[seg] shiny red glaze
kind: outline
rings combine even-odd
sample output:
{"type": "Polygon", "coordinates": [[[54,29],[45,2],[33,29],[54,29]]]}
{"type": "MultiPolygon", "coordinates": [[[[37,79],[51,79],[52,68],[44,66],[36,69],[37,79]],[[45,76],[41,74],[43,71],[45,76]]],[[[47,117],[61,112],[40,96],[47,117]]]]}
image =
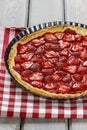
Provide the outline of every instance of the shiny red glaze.
{"type": "Polygon", "coordinates": [[[19,43],[17,46],[17,54],[14,59],[14,64],[15,64],[13,68],[16,71],[21,75],[21,79],[37,88],[42,89],[51,93],[60,93],[64,94],[75,93],[83,92],[83,91],[87,90],[87,35],[85,36],[80,35],[82,34],[78,34],[74,31],[76,30],[66,29],[64,32],[46,33],[40,37],[38,37],[24,44],[19,43]]]}

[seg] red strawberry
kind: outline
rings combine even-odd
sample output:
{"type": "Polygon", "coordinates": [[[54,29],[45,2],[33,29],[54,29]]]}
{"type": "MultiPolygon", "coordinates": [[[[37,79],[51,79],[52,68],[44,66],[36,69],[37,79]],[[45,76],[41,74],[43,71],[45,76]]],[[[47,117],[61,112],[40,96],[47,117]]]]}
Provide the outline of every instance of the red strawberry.
{"type": "Polygon", "coordinates": [[[87,67],[87,60],[83,62],[83,66],[87,67]]]}
{"type": "Polygon", "coordinates": [[[61,80],[62,77],[61,76],[57,74],[53,74],[52,77],[54,79],[52,80],[56,82],[61,80]]]}
{"type": "Polygon", "coordinates": [[[35,54],[39,55],[43,55],[45,53],[44,46],[39,46],[35,52],[35,54]]]}
{"type": "Polygon", "coordinates": [[[72,74],[76,73],[77,67],[78,66],[72,65],[70,66],[64,66],[63,69],[68,72],[72,74]]]}
{"type": "Polygon", "coordinates": [[[36,80],[41,81],[43,80],[43,74],[39,72],[35,72],[37,73],[33,73],[33,74],[29,76],[29,79],[35,81],[33,80],[38,81],[36,80]]]}
{"type": "Polygon", "coordinates": [[[80,62],[78,58],[73,56],[69,58],[67,62],[69,65],[78,65],[80,62]]]}
{"type": "Polygon", "coordinates": [[[28,47],[24,45],[19,43],[17,47],[18,53],[25,53],[28,49],[28,47]]]}
{"type": "Polygon", "coordinates": [[[69,52],[67,49],[63,49],[60,53],[60,55],[68,56],[69,52]]]}
{"type": "Polygon", "coordinates": [[[47,32],[44,36],[44,39],[48,42],[57,43],[57,38],[55,37],[56,36],[51,33],[48,33],[47,35],[47,32]]]}
{"type": "Polygon", "coordinates": [[[63,77],[63,81],[66,83],[70,83],[72,79],[70,75],[71,74],[68,74],[63,77]]]}
{"type": "Polygon", "coordinates": [[[84,41],[86,41],[87,43],[87,35],[84,36],[84,41]]]}
{"type": "Polygon", "coordinates": [[[34,62],[42,63],[41,62],[43,61],[40,55],[34,55],[31,60],[34,62]]]}
{"type": "Polygon", "coordinates": [[[80,34],[76,34],[75,37],[75,41],[81,42],[82,40],[82,36],[80,34]]]}
{"type": "Polygon", "coordinates": [[[56,32],[54,35],[60,40],[63,38],[64,34],[63,32],[56,32]]]}
{"type": "Polygon", "coordinates": [[[29,61],[28,62],[24,62],[21,64],[20,64],[22,68],[22,69],[26,69],[30,68],[33,63],[29,61]]]}
{"type": "Polygon", "coordinates": [[[32,45],[37,46],[41,45],[45,43],[44,39],[38,38],[40,39],[35,38],[37,39],[33,39],[31,43],[32,45]]]}
{"type": "Polygon", "coordinates": [[[83,49],[80,45],[76,44],[72,46],[72,51],[76,52],[79,51],[83,50],[83,49]]]}
{"type": "Polygon", "coordinates": [[[59,91],[59,93],[65,94],[63,93],[69,93],[70,89],[70,87],[62,83],[58,83],[59,91]]]}
{"type": "Polygon", "coordinates": [[[41,88],[43,87],[43,83],[39,81],[32,81],[31,83],[34,87],[41,88]]]}
{"type": "Polygon", "coordinates": [[[66,48],[70,46],[70,43],[69,42],[65,42],[61,40],[60,39],[59,44],[60,48],[62,49],[66,48]]]}
{"type": "Polygon", "coordinates": [[[82,44],[84,46],[87,48],[87,41],[83,41],[82,44]]]}
{"type": "Polygon", "coordinates": [[[82,80],[83,76],[80,74],[74,74],[73,76],[75,80],[80,81],[82,80]]]}
{"type": "Polygon", "coordinates": [[[22,77],[27,77],[32,74],[32,71],[30,70],[23,70],[21,73],[22,77]]]}
{"type": "Polygon", "coordinates": [[[28,51],[31,52],[35,52],[36,48],[35,46],[31,45],[31,42],[30,42],[26,44],[28,48],[28,51]]]}
{"type": "Polygon", "coordinates": [[[52,81],[52,76],[48,75],[44,77],[44,82],[48,83],[52,81]]]}
{"type": "Polygon", "coordinates": [[[45,68],[47,69],[42,69],[42,73],[45,75],[49,75],[53,74],[53,69],[49,68],[50,69],[45,68]]]}
{"type": "Polygon", "coordinates": [[[86,59],[87,57],[87,51],[85,50],[83,51],[81,51],[80,56],[82,59],[86,59]]]}
{"type": "Polygon", "coordinates": [[[82,84],[77,82],[78,83],[74,83],[73,87],[74,91],[81,91],[83,89],[83,85],[82,84]]]}
{"type": "Polygon", "coordinates": [[[63,41],[70,42],[75,41],[75,36],[72,34],[65,34],[63,38],[63,41]]]}
{"type": "Polygon", "coordinates": [[[53,67],[53,64],[52,63],[48,61],[44,61],[43,63],[42,61],[42,66],[45,68],[49,68],[53,67]]]}
{"type": "Polygon", "coordinates": [[[24,61],[20,55],[17,55],[15,58],[15,63],[23,63],[24,61]]]}
{"type": "Polygon", "coordinates": [[[87,67],[81,66],[79,66],[78,71],[80,73],[86,73],[87,71],[87,67]]]}
{"type": "Polygon", "coordinates": [[[29,61],[32,57],[34,54],[32,53],[24,53],[26,54],[21,54],[21,56],[25,61],[29,61]]]}
{"type": "Polygon", "coordinates": [[[35,63],[31,65],[30,70],[33,70],[31,71],[36,72],[37,70],[37,72],[41,70],[41,65],[37,63],[35,63]]]}
{"type": "Polygon", "coordinates": [[[47,58],[57,57],[59,55],[54,51],[47,51],[45,55],[46,55],[47,58]]]}
{"type": "Polygon", "coordinates": [[[55,88],[56,86],[52,83],[47,83],[49,84],[45,84],[44,89],[47,90],[51,90],[55,88]]]}
{"type": "Polygon", "coordinates": [[[22,71],[20,64],[16,63],[18,64],[14,64],[16,65],[12,68],[19,73],[22,71]]]}

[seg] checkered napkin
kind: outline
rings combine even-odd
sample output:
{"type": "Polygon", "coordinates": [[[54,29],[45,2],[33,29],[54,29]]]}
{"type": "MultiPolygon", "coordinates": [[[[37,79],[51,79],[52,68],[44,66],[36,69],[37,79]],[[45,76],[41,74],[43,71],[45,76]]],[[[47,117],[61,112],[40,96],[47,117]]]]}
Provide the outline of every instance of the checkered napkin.
{"type": "Polygon", "coordinates": [[[71,100],[62,101],[54,100],[50,100],[40,97],[34,95],[25,91],[21,88],[15,85],[7,71],[4,62],[4,55],[6,48],[13,37],[23,29],[21,28],[8,28],[0,27],[0,116],[3,117],[14,117],[29,118],[27,117],[36,118],[87,118],[87,98],[86,98],[75,100],[69,101],[71,100]]]}

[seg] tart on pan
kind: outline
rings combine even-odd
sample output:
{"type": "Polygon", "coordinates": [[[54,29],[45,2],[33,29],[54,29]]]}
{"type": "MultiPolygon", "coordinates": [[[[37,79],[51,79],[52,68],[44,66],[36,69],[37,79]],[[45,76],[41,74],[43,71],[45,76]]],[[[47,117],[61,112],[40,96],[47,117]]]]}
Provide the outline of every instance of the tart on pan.
{"type": "Polygon", "coordinates": [[[54,99],[72,99],[77,98],[81,96],[83,96],[87,94],[87,29],[85,28],[69,25],[65,24],[63,25],[57,25],[45,28],[37,31],[25,36],[21,39],[11,46],[8,56],[7,62],[9,71],[15,81],[28,91],[36,94],[42,96],[54,99]]]}

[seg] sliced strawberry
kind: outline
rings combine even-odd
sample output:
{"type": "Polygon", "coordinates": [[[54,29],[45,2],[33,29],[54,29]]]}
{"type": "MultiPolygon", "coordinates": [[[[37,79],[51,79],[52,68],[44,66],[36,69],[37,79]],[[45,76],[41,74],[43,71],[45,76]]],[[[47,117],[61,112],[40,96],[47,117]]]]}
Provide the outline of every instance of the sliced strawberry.
{"type": "Polygon", "coordinates": [[[83,49],[83,47],[82,47],[78,44],[74,44],[76,45],[73,45],[71,50],[75,52],[80,51],[84,50],[83,49]]]}
{"type": "Polygon", "coordinates": [[[33,74],[29,76],[29,79],[33,81],[35,80],[38,81],[42,81],[43,79],[43,74],[39,72],[35,72],[37,73],[33,73],[33,74]]]}
{"type": "Polygon", "coordinates": [[[63,78],[61,76],[57,74],[53,74],[52,77],[54,82],[55,81],[56,82],[61,80],[63,78]]]}
{"type": "Polygon", "coordinates": [[[64,34],[63,32],[56,32],[54,35],[60,40],[63,38],[64,34]]]}
{"type": "Polygon", "coordinates": [[[41,45],[45,43],[44,39],[39,39],[41,38],[37,39],[38,38],[34,39],[33,39],[31,43],[32,45],[37,46],[41,45]]]}
{"type": "Polygon", "coordinates": [[[18,64],[14,64],[16,65],[12,68],[19,73],[23,70],[22,69],[20,65],[21,64],[16,63],[18,64]]]}
{"type": "Polygon", "coordinates": [[[40,55],[34,55],[31,60],[34,62],[41,63],[43,60],[40,55]]]}
{"type": "Polygon", "coordinates": [[[80,56],[82,59],[86,59],[87,57],[87,51],[85,50],[83,51],[81,51],[80,56]]]}
{"type": "Polygon", "coordinates": [[[57,38],[55,37],[56,36],[51,33],[47,33],[44,35],[44,40],[45,38],[46,42],[57,43],[57,38]]]}
{"type": "Polygon", "coordinates": [[[52,83],[47,83],[49,84],[45,84],[44,89],[47,90],[51,90],[55,88],[56,86],[52,83]]]}
{"type": "Polygon", "coordinates": [[[76,34],[75,30],[72,30],[69,28],[63,31],[65,32],[63,33],[68,34],[72,34],[76,35],[76,34]]]}
{"type": "Polygon", "coordinates": [[[45,43],[44,47],[46,50],[50,50],[51,48],[51,43],[49,42],[50,43],[45,43]]]}
{"type": "Polygon", "coordinates": [[[76,81],[81,81],[83,77],[81,74],[74,74],[73,76],[76,81]]]}
{"type": "Polygon", "coordinates": [[[42,67],[45,68],[49,68],[53,67],[53,64],[49,61],[46,61],[42,62],[42,67]]]}
{"type": "Polygon", "coordinates": [[[66,63],[67,59],[67,57],[65,56],[61,56],[60,54],[59,61],[59,62],[63,62],[66,63]]]}
{"type": "Polygon", "coordinates": [[[54,51],[47,51],[45,55],[46,55],[47,58],[58,57],[58,54],[54,51]]]}
{"type": "Polygon", "coordinates": [[[72,65],[70,66],[64,66],[63,69],[68,72],[72,74],[75,74],[77,69],[77,66],[76,65],[72,65]]]}
{"type": "Polygon", "coordinates": [[[63,41],[70,42],[75,41],[75,36],[72,34],[65,34],[63,38],[63,41]]]}
{"type": "Polygon", "coordinates": [[[75,41],[81,42],[83,38],[80,34],[76,34],[75,37],[75,41]]]}
{"type": "Polygon", "coordinates": [[[70,87],[62,83],[58,83],[59,91],[59,93],[65,94],[63,93],[69,93],[70,91],[70,87]]]}
{"type": "Polygon", "coordinates": [[[52,76],[48,75],[44,77],[44,82],[49,83],[52,81],[52,76]]]}
{"type": "Polygon", "coordinates": [[[35,52],[35,54],[40,55],[44,55],[45,52],[44,47],[45,46],[39,46],[35,52]]]}
{"type": "Polygon", "coordinates": [[[86,59],[83,63],[83,66],[87,67],[87,61],[86,59]]]}
{"type": "Polygon", "coordinates": [[[86,73],[87,71],[87,67],[82,66],[80,65],[78,69],[78,72],[81,73],[86,73]]]}
{"type": "Polygon", "coordinates": [[[33,63],[29,61],[28,62],[24,62],[21,64],[20,64],[23,70],[24,69],[29,69],[33,63]]]}
{"type": "Polygon", "coordinates": [[[25,70],[21,72],[21,76],[23,77],[27,77],[32,74],[32,71],[30,70],[25,70]]]}
{"type": "Polygon", "coordinates": [[[87,35],[84,36],[84,41],[86,41],[87,43],[87,35]]]}
{"type": "Polygon", "coordinates": [[[59,62],[55,62],[57,63],[55,64],[58,69],[62,69],[65,65],[65,63],[61,62],[60,60],[59,62]]]}
{"type": "Polygon", "coordinates": [[[63,77],[63,81],[66,83],[70,83],[72,79],[70,75],[71,74],[68,74],[63,77]]]}
{"type": "Polygon", "coordinates": [[[79,65],[80,61],[77,57],[72,56],[68,59],[67,63],[70,65],[79,65]]]}
{"type": "Polygon", "coordinates": [[[61,40],[60,39],[59,44],[60,48],[62,49],[66,48],[70,46],[70,43],[69,42],[65,42],[61,40]]]}
{"type": "Polygon", "coordinates": [[[63,49],[60,53],[60,55],[68,56],[69,52],[68,49],[63,49]]]}
{"type": "Polygon", "coordinates": [[[43,88],[43,83],[39,81],[32,81],[31,84],[35,87],[39,88],[43,88]]]}
{"type": "Polygon", "coordinates": [[[17,47],[18,53],[25,53],[28,49],[28,47],[19,43],[17,47]]]}
{"type": "Polygon", "coordinates": [[[82,44],[84,46],[87,48],[87,41],[83,41],[82,44]]]}
{"type": "Polygon", "coordinates": [[[26,44],[28,48],[28,51],[31,52],[35,52],[36,48],[35,46],[31,45],[31,42],[30,42],[26,44]]]}
{"type": "Polygon", "coordinates": [[[37,70],[37,72],[41,70],[41,65],[37,63],[35,63],[31,65],[30,70],[33,70],[31,71],[36,72],[37,70]]]}
{"type": "Polygon", "coordinates": [[[77,82],[78,83],[74,83],[73,87],[74,91],[78,92],[76,91],[82,91],[83,87],[83,85],[82,84],[77,82]]]}
{"type": "Polygon", "coordinates": [[[32,53],[23,53],[25,54],[21,54],[21,56],[25,61],[29,61],[32,57],[34,54],[32,53]]]}
{"type": "Polygon", "coordinates": [[[17,55],[15,58],[15,63],[23,63],[24,61],[20,55],[17,55]]]}
{"type": "Polygon", "coordinates": [[[24,80],[26,82],[30,83],[29,79],[27,78],[29,77],[22,77],[24,76],[21,77],[23,81],[24,80]]]}
{"type": "Polygon", "coordinates": [[[53,69],[49,68],[50,69],[42,69],[42,73],[45,75],[49,75],[53,74],[53,69]]]}

